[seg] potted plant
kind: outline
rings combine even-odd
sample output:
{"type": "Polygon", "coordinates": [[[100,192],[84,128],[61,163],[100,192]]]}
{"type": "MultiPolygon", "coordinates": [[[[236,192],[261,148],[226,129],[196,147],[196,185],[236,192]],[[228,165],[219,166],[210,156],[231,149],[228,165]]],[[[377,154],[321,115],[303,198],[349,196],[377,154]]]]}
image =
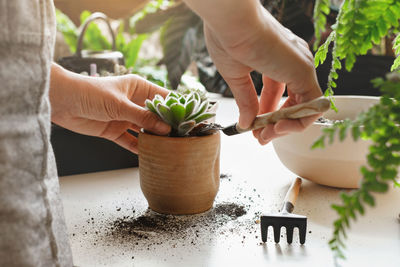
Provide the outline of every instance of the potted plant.
{"type": "MultiPolygon", "coordinates": [[[[400,187],[397,181],[398,169],[400,165],[400,127],[400,77],[398,72],[400,65],[400,36],[399,32],[400,0],[379,1],[359,0],[343,0],[336,21],[332,27],[332,31],[324,44],[320,46],[315,56],[316,66],[324,62],[329,49],[332,43],[332,55],[331,68],[325,93],[327,97],[332,97],[338,75],[338,71],[342,66],[341,60],[345,60],[345,67],[347,71],[351,71],[358,56],[367,54],[374,46],[380,43],[382,38],[389,36],[394,36],[393,49],[397,56],[391,68],[392,73],[387,75],[386,79],[380,78],[373,80],[374,87],[380,88],[382,95],[378,104],[374,105],[354,119],[334,124],[330,127],[324,128],[322,136],[315,142],[314,147],[323,147],[327,139],[331,144],[337,135],[341,141],[345,139],[347,134],[351,134],[354,140],[367,139],[371,141],[365,165],[360,168],[363,177],[359,185],[359,189],[346,193],[341,193],[342,204],[332,206],[337,212],[339,218],[334,223],[333,237],[329,242],[330,247],[334,252],[336,258],[344,258],[343,251],[346,232],[350,225],[350,221],[363,214],[365,205],[374,206],[375,202],[373,194],[386,192],[391,184],[400,187]]],[[[316,0],[314,12],[314,19],[317,36],[325,30],[326,18],[329,12],[330,0],[316,0]]]]}
{"type": "Polygon", "coordinates": [[[216,115],[210,111],[210,104],[206,99],[202,99],[197,92],[186,94],[171,91],[168,96],[164,98],[158,95],[151,100],[146,100],[146,107],[171,126],[171,133],[167,136],[157,136],[144,130],[139,133],[139,163],[140,185],[151,209],[157,212],[167,214],[194,214],[203,212],[211,208],[219,187],[219,171],[220,137],[219,133],[203,136],[196,136],[196,126],[216,115]]]}

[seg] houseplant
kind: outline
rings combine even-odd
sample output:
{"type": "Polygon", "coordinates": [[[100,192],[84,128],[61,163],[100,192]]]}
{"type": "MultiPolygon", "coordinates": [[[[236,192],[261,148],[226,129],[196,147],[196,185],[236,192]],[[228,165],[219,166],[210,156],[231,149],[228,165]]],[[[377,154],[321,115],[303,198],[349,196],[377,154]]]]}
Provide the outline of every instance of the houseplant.
{"type": "MultiPolygon", "coordinates": [[[[325,61],[330,45],[333,44],[332,53],[332,65],[328,80],[327,89],[324,94],[330,98],[336,85],[335,81],[338,77],[338,71],[342,66],[341,60],[345,60],[345,69],[350,72],[358,55],[364,55],[375,45],[380,43],[382,38],[391,35],[396,35],[393,44],[393,49],[397,55],[391,69],[392,73],[387,75],[386,79],[380,78],[373,81],[374,86],[381,89],[382,95],[380,102],[361,114],[354,120],[347,120],[324,129],[323,134],[314,144],[314,148],[323,147],[327,139],[331,143],[337,134],[342,141],[350,131],[354,140],[362,139],[368,139],[372,141],[367,158],[367,164],[361,168],[363,178],[360,184],[360,188],[349,193],[341,193],[342,204],[332,206],[337,212],[339,217],[334,223],[333,237],[329,242],[330,247],[334,252],[336,258],[344,258],[343,250],[345,246],[346,231],[350,225],[350,221],[363,214],[365,205],[374,206],[375,202],[373,192],[383,193],[387,191],[390,183],[400,187],[396,179],[400,162],[400,114],[400,78],[398,73],[400,62],[400,36],[399,32],[400,0],[344,0],[340,8],[336,22],[332,27],[332,31],[325,43],[320,46],[315,57],[316,66],[325,61]]],[[[317,0],[315,5],[314,14],[316,32],[317,38],[325,29],[326,17],[329,12],[330,0],[317,0]]]]}
{"type": "Polygon", "coordinates": [[[220,137],[219,133],[203,136],[195,136],[195,126],[215,116],[215,113],[210,112],[208,100],[202,100],[198,92],[190,93],[185,95],[178,92],[170,92],[166,98],[157,95],[153,100],[146,100],[146,107],[171,126],[172,130],[169,136],[159,136],[149,133],[144,130],[139,133],[139,163],[140,185],[151,209],[160,213],[171,214],[193,214],[203,212],[211,208],[219,187],[219,169],[220,137]]]}

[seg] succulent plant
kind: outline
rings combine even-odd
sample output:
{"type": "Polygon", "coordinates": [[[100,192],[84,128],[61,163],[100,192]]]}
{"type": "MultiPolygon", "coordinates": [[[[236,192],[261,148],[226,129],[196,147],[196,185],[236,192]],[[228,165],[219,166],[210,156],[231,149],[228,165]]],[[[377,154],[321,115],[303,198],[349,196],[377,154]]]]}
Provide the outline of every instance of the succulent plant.
{"type": "Polygon", "coordinates": [[[187,136],[193,128],[201,122],[211,118],[215,116],[215,113],[209,112],[209,102],[206,100],[202,100],[198,92],[193,92],[186,95],[178,92],[170,92],[165,99],[161,95],[156,95],[153,100],[146,100],[145,103],[147,109],[158,115],[163,121],[170,125],[172,129],[170,135],[171,136],[187,136]]]}

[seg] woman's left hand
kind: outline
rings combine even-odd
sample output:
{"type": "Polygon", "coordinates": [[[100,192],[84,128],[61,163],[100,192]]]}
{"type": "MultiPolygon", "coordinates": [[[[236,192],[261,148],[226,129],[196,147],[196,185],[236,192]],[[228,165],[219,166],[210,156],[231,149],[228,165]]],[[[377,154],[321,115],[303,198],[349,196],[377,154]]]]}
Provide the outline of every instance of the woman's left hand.
{"type": "Polygon", "coordinates": [[[159,135],[164,135],[168,134],[170,130],[170,126],[165,123],[154,114],[144,108],[145,99],[151,99],[157,94],[164,96],[168,95],[168,90],[158,86],[136,75],[130,75],[111,77],[105,77],[101,78],[84,76],[70,72],[53,63],[52,69],[49,95],[52,109],[51,115],[52,122],[75,132],[88,135],[102,137],[110,140],[130,151],[134,153],[138,153],[137,142],[137,138],[128,132],[128,130],[138,131],[143,128],[159,135]]]}

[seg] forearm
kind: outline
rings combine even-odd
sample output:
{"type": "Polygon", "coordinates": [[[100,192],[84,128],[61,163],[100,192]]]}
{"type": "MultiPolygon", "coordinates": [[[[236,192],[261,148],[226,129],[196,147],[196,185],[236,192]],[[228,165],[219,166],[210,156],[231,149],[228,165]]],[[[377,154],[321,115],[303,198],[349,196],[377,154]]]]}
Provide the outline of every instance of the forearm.
{"type": "Polygon", "coordinates": [[[49,97],[51,105],[51,118],[52,122],[57,123],[61,118],[67,114],[76,114],[79,108],[78,104],[80,100],[77,98],[81,96],[88,78],[71,72],[52,62],[51,72],[49,93],[49,97]],[[76,93],[77,89],[81,91],[80,94],[76,93]]]}
{"type": "Polygon", "coordinates": [[[259,17],[262,16],[263,8],[258,0],[184,0],[185,3],[202,18],[207,25],[220,35],[223,35],[224,39],[230,39],[234,40],[237,36],[241,36],[245,37],[251,28],[256,27],[259,23],[259,17]]]}

